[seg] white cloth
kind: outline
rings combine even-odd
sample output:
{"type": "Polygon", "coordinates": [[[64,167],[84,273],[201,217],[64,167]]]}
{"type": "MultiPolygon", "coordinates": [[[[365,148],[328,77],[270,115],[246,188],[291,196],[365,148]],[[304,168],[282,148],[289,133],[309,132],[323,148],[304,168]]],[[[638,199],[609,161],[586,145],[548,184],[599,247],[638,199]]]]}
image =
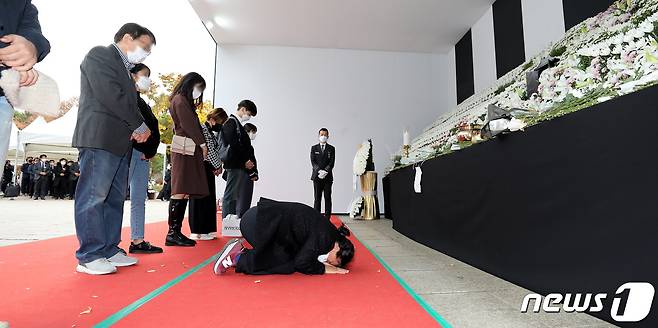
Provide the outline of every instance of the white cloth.
{"type": "Polygon", "coordinates": [[[319,170],[318,172],[318,176],[320,179],[324,179],[328,174],[328,172],[324,170],[319,170]]]}
{"type": "Polygon", "coordinates": [[[415,192],[418,193],[422,193],[421,184],[422,176],[422,172],[421,167],[416,167],[415,170],[414,189],[415,192]]]}

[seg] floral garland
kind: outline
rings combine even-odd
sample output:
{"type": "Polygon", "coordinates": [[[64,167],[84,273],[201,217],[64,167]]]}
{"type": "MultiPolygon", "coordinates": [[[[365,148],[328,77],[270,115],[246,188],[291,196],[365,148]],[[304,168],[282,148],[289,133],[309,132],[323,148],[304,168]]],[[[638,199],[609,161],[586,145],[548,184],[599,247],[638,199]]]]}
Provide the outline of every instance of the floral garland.
{"type": "Polygon", "coordinates": [[[351,205],[350,218],[354,218],[360,215],[363,205],[363,201],[364,201],[362,196],[358,196],[358,197],[354,199],[351,205]]]}
{"type": "Polygon", "coordinates": [[[462,126],[483,124],[486,117],[487,107],[491,104],[508,109],[517,108],[525,110],[524,114],[515,115],[515,125],[532,125],[624,95],[658,83],[658,0],[618,0],[605,11],[568,30],[563,39],[501,78],[491,87],[461,103],[455,111],[442,116],[412,142],[408,157],[402,159],[398,165],[407,165],[469,146],[472,142],[466,142],[460,135],[462,126]],[[559,58],[558,64],[543,71],[539,78],[538,93],[526,95],[526,72],[533,70],[542,59],[550,56],[559,58]]]}
{"type": "Polygon", "coordinates": [[[360,176],[365,173],[368,162],[370,151],[370,146],[371,148],[370,142],[366,141],[367,142],[362,143],[360,147],[355,156],[353,163],[353,171],[356,176],[360,176]]]}

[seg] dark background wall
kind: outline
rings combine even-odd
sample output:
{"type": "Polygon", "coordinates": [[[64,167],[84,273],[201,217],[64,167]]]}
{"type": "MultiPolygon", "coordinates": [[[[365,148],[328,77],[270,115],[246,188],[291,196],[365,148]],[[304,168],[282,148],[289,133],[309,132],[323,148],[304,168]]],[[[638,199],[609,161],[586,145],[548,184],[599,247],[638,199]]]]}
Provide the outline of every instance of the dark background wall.
{"type": "Polygon", "coordinates": [[[565,22],[565,27],[567,31],[572,27],[577,25],[581,22],[607,9],[615,0],[562,0],[565,22]]]}
{"type": "Polygon", "coordinates": [[[473,59],[472,36],[470,29],[460,40],[455,46],[456,79],[457,93],[457,104],[461,103],[469,97],[474,94],[474,82],[473,59]]]}
{"type": "Polygon", "coordinates": [[[496,59],[497,77],[499,78],[518,66],[522,64],[525,60],[525,49],[521,0],[498,0],[493,5],[494,35],[495,39],[496,59]]]}

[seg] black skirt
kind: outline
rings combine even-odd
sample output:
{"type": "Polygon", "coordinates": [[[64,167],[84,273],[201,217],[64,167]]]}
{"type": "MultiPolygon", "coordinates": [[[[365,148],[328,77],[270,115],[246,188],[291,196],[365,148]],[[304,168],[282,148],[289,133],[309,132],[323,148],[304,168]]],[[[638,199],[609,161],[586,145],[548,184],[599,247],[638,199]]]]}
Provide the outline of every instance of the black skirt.
{"type": "Polygon", "coordinates": [[[204,165],[206,176],[206,180],[208,184],[209,195],[201,198],[191,198],[189,202],[189,221],[191,233],[198,234],[207,234],[213,232],[217,232],[217,215],[215,181],[212,165],[204,161],[204,165]]]}

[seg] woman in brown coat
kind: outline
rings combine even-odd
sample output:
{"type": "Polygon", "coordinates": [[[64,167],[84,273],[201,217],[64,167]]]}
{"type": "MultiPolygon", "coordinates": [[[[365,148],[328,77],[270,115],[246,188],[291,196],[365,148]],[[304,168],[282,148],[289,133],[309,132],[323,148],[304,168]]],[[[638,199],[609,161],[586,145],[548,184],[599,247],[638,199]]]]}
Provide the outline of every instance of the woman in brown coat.
{"type": "Polygon", "coordinates": [[[173,119],[175,135],[191,139],[196,145],[194,155],[186,155],[172,152],[171,157],[172,169],[171,180],[172,188],[169,209],[169,230],[165,242],[165,246],[194,246],[196,242],[188,238],[181,233],[182,223],[189,198],[202,197],[209,195],[208,185],[203,160],[207,158],[208,151],[197,114],[195,109],[203,104],[203,92],[206,86],[205,80],[197,73],[192,72],[184,75],[174,89],[170,98],[170,113],[173,119]]]}

